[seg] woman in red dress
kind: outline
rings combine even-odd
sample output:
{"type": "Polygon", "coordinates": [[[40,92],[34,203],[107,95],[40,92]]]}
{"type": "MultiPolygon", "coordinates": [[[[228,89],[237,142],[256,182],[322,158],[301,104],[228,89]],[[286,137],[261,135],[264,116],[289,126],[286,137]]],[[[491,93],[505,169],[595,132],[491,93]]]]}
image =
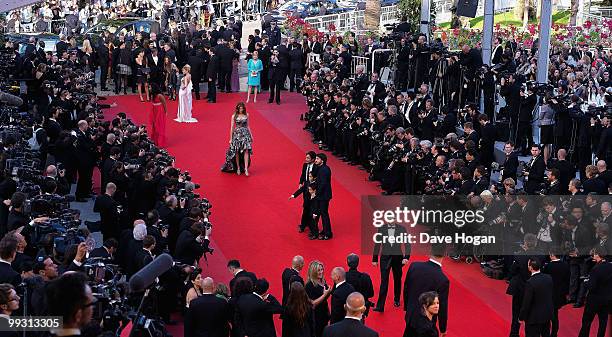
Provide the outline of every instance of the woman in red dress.
{"type": "Polygon", "coordinates": [[[153,84],[151,90],[152,98],[152,112],[149,116],[149,121],[151,128],[150,136],[152,140],[156,145],[160,147],[164,147],[166,142],[165,131],[165,120],[167,108],[165,98],[157,84],[153,84]]]}

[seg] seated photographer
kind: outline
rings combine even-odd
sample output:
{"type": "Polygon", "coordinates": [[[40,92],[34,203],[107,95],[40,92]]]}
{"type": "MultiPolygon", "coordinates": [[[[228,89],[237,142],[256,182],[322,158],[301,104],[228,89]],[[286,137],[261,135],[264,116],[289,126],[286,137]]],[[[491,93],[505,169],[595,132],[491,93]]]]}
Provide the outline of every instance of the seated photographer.
{"type": "Polygon", "coordinates": [[[54,336],[62,337],[82,335],[83,331],[91,321],[93,313],[93,305],[97,304],[97,299],[93,295],[86,276],[81,273],[66,273],[59,278],[51,282],[47,287],[46,295],[47,299],[47,314],[53,316],[61,316],[63,319],[63,326],[59,329],[51,331],[54,336]]]}
{"type": "Polygon", "coordinates": [[[15,192],[11,198],[9,215],[8,217],[7,230],[12,231],[28,225],[32,226],[36,223],[43,223],[49,219],[46,217],[39,217],[31,220],[29,216],[24,213],[24,209],[27,197],[24,193],[20,192],[15,192]]]}
{"type": "Polygon", "coordinates": [[[32,263],[33,259],[28,255],[24,253],[26,248],[28,244],[24,236],[17,230],[14,231],[10,232],[9,231],[9,235],[13,235],[17,240],[18,242],[16,255],[11,265],[12,265],[13,269],[19,273],[22,273],[23,269],[23,264],[28,263],[32,263]]]}
{"type": "Polygon", "coordinates": [[[66,170],[62,168],[59,172],[55,165],[49,165],[46,170],[45,180],[51,180],[55,182],[57,187],[55,192],[59,195],[64,196],[70,193],[70,185],[65,177],[66,170]]]}
{"type": "Polygon", "coordinates": [[[115,257],[115,253],[117,250],[119,244],[117,240],[113,238],[109,238],[104,241],[102,246],[94,249],[89,253],[89,258],[100,258],[114,262],[115,257]]]}
{"type": "Polygon", "coordinates": [[[152,262],[155,257],[154,251],[156,246],[156,242],[155,238],[151,235],[146,235],[142,241],[142,249],[137,252],[135,256],[131,257],[134,259],[134,268],[135,272],[139,271],[151,262],[152,262]]]}

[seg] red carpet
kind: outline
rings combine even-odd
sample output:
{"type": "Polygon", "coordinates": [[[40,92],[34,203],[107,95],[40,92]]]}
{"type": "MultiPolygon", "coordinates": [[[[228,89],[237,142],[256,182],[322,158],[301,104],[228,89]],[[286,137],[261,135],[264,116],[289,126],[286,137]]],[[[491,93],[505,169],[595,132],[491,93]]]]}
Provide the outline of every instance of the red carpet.
{"type": "MultiPolygon", "coordinates": [[[[330,283],[330,271],[335,266],[346,266],[345,257],[352,252],[360,252],[360,196],[381,193],[374,184],[367,182],[365,173],[340,161],[329,155],[333,179],[333,199],[330,206],[334,238],[330,241],[310,241],[296,229],[301,213],[301,200],[287,201],[288,197],[296,188],[305,152],[315,148],[298,117],[306,109],[302,98],[296,94],[283,93],[283,105],[267,104],[265,96],[259,102],[247,104],[254,141],[253,162],[249,177],[220,173],[229,139],[230,118],[236,103],[245,99],[243,94],[219,94],[218,104],[208,104],[203,101],[194,101],[193,115],[200,121],[195,124],[180,124],[173,121],[176,113],[176,102],[169,102],[167,120],[168,151],[176,157],[176,166],[191,172],[194,179],[203,186],[199,191],[212,202],[213,244],[215,251],[204,268],[204,274],[213,277],[215,281],[227,283],[231,276],[225,267],[228,259],[238,258],[245,268],[270,281],[272,294],[281,298],[281,272],[296,254],[304,255],[307,264],[314,259],[320,259],[325,265],[326,280],[330,283]]],[[[503,337],[508,336],[511,312],[511,298],[505,294],[505,283],[488,279],[480,273],[478,266],[454,262],[446,259],[443,268],[451,280],[449,329],[448,337],[467,337],[486,336],[503,337]]],[[[403,311],[393,307],[391,289],[386,313],[371,313],[367,323],[385,337],[401,336],[404,328],[403,311]]],[[[140,103],[137,96],[109,97],[109,102],[115,101],[119,105],[110,113],[125,112],[137,123],[147,123],[151,103],[140,103]]],[[[560,337],[576,337],[580,326],[581,310],[566,307],[562,310],[560,337]]],[[[362,256],[361,269],[371,275],[378,293],[379,271],[370,264],[371,256],[362,256]]],[[[174,336],[182,336],[181,327],[170,329],[174,336]]],[[[593,323],[591,336],[595,336],[597,322],[593,323]]]]}

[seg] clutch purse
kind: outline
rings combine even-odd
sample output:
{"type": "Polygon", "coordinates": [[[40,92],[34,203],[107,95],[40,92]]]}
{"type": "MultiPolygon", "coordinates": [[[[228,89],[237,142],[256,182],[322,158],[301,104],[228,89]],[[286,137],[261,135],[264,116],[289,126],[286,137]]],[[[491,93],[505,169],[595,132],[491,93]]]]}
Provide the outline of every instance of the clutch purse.
{"type": "Polygon", "coordinates": [[[251,71],[251,76],[254,77],[258,76],[258,72],[256,71],[251,71]]]}

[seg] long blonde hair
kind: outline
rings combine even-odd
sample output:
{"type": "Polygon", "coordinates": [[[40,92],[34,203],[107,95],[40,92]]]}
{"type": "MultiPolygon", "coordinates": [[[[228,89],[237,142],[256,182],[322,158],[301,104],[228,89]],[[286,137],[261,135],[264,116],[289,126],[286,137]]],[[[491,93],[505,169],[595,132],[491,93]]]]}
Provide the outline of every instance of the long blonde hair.
{"type": "Polygon", "coordinates": [[[324,270],[324,264],[321,262],[317,260],[313,260],[309,265],[308,270],[308,275],[307,273],[308,280],[307,282],[315,283],[319,283],[321,281],[318,277],[318,271],[319,267],[323,268],[324,270]]]}
{"type": "Polygon", "coordinates": [[[86,38],[83,42],[82,49],[81,49],[83,53],[92,53],[93,51],[93,47],[92,49],[91,42],[87,39],[86,38]]]}

